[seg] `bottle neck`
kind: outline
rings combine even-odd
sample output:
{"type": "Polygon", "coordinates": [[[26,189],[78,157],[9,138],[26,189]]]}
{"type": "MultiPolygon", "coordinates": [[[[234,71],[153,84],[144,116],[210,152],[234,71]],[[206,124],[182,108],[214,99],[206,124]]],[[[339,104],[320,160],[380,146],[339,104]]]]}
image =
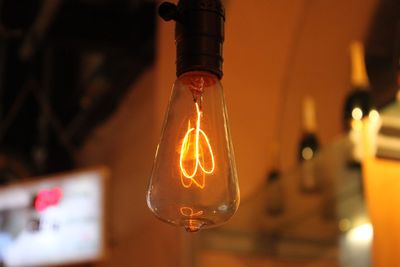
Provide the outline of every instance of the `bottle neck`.
{"type": "Polygon", "coordinates": [[[309,97],[305,97],[303,100],[303,113],[302,111],[303,119],[303,131],[307,133],[315,133],[317,128],[316,121],[315,104],[313,98],[309,97]]]}
{"type": "Polygon", "coordinates": [[[362,43],[358,41],[355,41],[351,43],[350,48],[350,52],[352,69],[351,82],[352,86],[361,89],[365,89],[369,88],[369,81],[366,69],[365,61],[364,48],[362,43]]]}
{"type": "Polygon", "coordinates": [[[278,142],[276,141],[272,143],[271,154],[271,162],[272,162],[271,166],[271,170],[275,171],[279,171],[280,169],[280,146],[278,142]]]}

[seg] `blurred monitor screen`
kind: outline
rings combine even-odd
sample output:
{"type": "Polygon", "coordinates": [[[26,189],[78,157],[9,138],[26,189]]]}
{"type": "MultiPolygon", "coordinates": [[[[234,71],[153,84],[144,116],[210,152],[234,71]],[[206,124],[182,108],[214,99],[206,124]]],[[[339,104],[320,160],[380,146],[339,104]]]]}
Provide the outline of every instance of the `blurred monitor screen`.
{"type": "Polygon", "coordinates": [[[47,266],[63,264],[90,262],[100,260],[104,253],[104,182],[108,172],[103,168],[60,174],[43,178],[33,179],[29,181],[0,188],[0,265],[11,266],[47,266]]]}

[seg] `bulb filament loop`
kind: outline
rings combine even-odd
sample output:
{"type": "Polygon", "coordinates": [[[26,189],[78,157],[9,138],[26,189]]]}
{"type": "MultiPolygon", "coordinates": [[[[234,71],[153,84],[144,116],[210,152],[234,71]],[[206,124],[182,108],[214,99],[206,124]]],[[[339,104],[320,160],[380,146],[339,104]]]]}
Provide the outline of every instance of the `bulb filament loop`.
{"type": "Polygon", "coordinates": [[[182,141],[180,153],[181,184],[186,188],[190,188],[193,184],[202,189],[205,187],[205,175],[213,173],[215,168],[215,162],[212,148],[206,133],[201,129],[201,119],[202,113],[200,110],[198,103],[195,103],[197,116],[196,121],[196,127],[191,127],[190,119],[188,122],[188,129],[182,141]],[[206,166],[206,161],[204,155],[205,149],[208,150],[210,157],[211,165],[208,169],[206,166]],[[194,166],[192,172],[188,171],[185,162],[192,162],[194,166]]]}
{"type": "Polygon", "coordinates": [[[203,212],[204,211],[200,210],[196,212],[191,208],[189,207],[182,207],[180,208],[180,212],[183,216],[190,217],[199,216],[203,214],[203,212]]]}

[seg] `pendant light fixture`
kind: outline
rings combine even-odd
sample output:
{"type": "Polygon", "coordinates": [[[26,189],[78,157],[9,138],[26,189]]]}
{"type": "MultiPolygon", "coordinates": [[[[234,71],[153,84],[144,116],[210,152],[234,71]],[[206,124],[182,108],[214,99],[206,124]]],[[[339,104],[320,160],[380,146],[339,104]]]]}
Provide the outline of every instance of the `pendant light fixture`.
{"type": "Polygon", "coordinates": [[[217,226],[225,222],[233,216],[239,206],[239,191],[235,161],[223,91],[220,81],[222,77],[222,47],[224,39],[224,23],[225,17],[224,8],[220,0],[180,0],[177,5],[166,2],[160,5],[159,14],[166,21],[172,20],[176,21],[175,33],[177,52],[177,79],[174,84],[169,102],[159,143],[157,149],[149,186],[147,194],[147,203],[151,211],[161,220],[170,224],[183,227],[190,232],[195,232],[201,229],[217,226]]]}

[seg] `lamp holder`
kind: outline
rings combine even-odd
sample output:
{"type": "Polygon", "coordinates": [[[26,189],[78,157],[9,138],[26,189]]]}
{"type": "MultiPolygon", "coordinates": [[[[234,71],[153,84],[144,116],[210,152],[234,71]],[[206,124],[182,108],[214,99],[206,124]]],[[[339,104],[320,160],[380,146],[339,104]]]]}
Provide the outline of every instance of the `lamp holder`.
{"type": "Polygon", "coordinates": [[[185,72],[194,71],[207,71],[216,75],[221,79],[223,74],[222,70],[223,58],[222,54],[224,37],[224,29],[225,13],[223,5],[220,0],[180,0],[177,5],[169,2],[164,2],[160,5],[158,10],[160,17],[167,21],[173,20],[176,22],[175,35],[177,53],[176,68],[176,73],[178,77],[185,72]]]}

